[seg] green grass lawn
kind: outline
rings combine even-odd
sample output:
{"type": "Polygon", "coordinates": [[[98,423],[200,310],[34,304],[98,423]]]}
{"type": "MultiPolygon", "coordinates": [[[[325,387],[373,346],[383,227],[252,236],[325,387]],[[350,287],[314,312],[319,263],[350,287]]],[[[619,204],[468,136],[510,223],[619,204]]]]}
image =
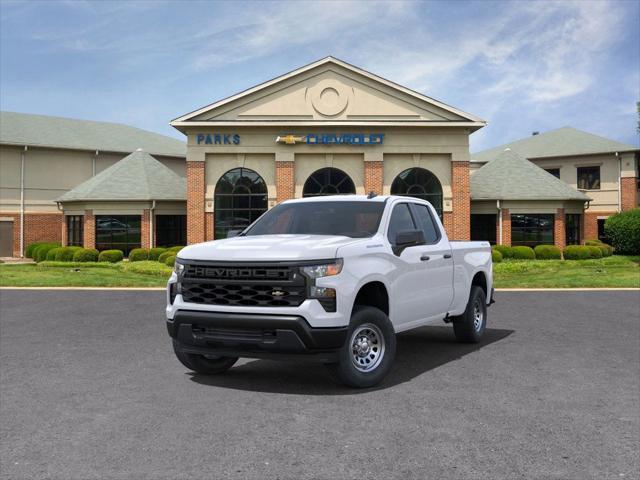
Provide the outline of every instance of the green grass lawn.
{"type": "Polygon", "coordinates": [[[97,263],[43,262],[39,264],[0,264],[0,286],[41,287],[66,287],[71,286],[94,287],[164,287],[173,269],[167,266],[154,261],[143,261],[139,262],[121,262],[117,264],[97,263]]]}
{"type": "Polygon", "coordinates": [[[613,256],[608,258],[589,260],[506,260],[501,263],[494,264],[494,287],[499,288],[554,288],[571,287],[575,288],[616,287],[640,287],[640,256],[613,256]]]}
{"type": "MultiPolygon", "coordinates": [[[[640,287],[640,257],[622,256],[614,256],[596,260],[574,261],[548,260],[506,260],[494,266],[494,284],[496,288],[611,287],[640,287]]],[[[155,261],[143,261],[141,262],[121,262],[117,264],[99,263],[80,263],[46,262],[39,264],[0,264],[0,286],[66,287],[71,286],[100,287],[164,287],[172,269],[155,261]]]]}

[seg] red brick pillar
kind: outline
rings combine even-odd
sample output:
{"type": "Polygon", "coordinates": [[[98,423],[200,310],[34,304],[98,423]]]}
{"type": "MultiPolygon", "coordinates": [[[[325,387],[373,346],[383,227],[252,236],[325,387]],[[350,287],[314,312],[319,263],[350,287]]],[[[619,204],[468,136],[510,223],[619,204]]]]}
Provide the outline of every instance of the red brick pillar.
{"type": "Polygon", "coordinates": [[[68,242],[67,231],[67,220],[65,215],[64,214],[62,218],[61,231],[61,245],[63,246],[67,246],[68,242]]]}
{"type": "Polygon", "coordinates": [[[295,196],[294,161],[276,161],[276,202],[279,203],[285,200],[294,198],[295,196]]]}
{"type": "Polygon", "coordinates": [[[638,177],[621,177],[621,210],[624,211],[636,208],[638,207],[638,192],[637,187],[638,177]]]}
{"type": "Polygon", "coordinates": [[[215,239],[214,212],[205,212],[205,241],[210,241],[215,239]]]}
{"type": "Polygon", "coordinates": [[[365,194],[372,192],[378,195],[383,195],[383,161],[364,161],[364,184],[365,194]]]}
{"type": "Polygon", "coordinates": [[[95,217],[92,210],[85,210],[84,217],[83,235],[84,237],[84,247],[88,249],[95,249],[95,228],[96,230],[95,221],[95,217]]]}
{"type": "Polygon", "coordinates": [[[150,225],[150,209],[144,209],[142,213],[141,220],[141,248],[151,248],[150,225]]]}
{"type": "Polygon", "coordinates": [[[201,161],[187,161],[187,243],[191,244],[203,242],[205,238],[205,162],[201,161]]]}
{"type": "Polygon", "coordinates": [[[453,234],[452,239],[457,240],[470,240],[470,184],[469,161],[452,161],[452,199],[453,221],[453,234]]]}
{"type": "Polygon", "coordinates": [[[443,226],[447,235],[449,239],[453,239],[453,233],[454,235],[453,226],[453,213],[451,212],[443,212],[443,216],[442,220],[443,226]]]}
{"type": "Polygon", "coordinates": [[[502,244],[504,245],[511,246],[511,219],[509,209],[502,209],[502,244]]]}
{"type": "Polygon", "coordinates": [[[565,215],[565,211],[563,208],[559,208],[556,212],[554,219],[554,243],[561,251],[565,249],[566,243],[565,215]]]}
{"type": "Polygon", "coordinates": [[[597,222],[598,212],[592,213],[587,213],[585,212],[583,216],[583,236],[584,240],[592,240],[598,238],[598,233],[597,222]]]}

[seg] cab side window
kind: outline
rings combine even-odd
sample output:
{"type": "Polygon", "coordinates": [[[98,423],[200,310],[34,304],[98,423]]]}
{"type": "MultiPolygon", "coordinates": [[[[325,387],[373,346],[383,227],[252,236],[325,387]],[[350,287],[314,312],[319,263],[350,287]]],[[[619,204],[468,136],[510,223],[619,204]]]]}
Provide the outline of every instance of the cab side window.
{"type": "Polygon", "coordinates": [[[440,235],[432,216],[427,206],[419,204],[413,204],[414,210],[418,218],[420,224],[423,231],[426,244],[434,244],[438,242],[440,235]]]}
{"type": "Polygon", "coordinates": [[[395,245],[397,234],[400,232],[410,230],[417,230],[411,214],[408,203],[401,203],[403,204],[396,205],[393,210],[391,216],[388,229],[388,239],[391,244],[395,245]]]}

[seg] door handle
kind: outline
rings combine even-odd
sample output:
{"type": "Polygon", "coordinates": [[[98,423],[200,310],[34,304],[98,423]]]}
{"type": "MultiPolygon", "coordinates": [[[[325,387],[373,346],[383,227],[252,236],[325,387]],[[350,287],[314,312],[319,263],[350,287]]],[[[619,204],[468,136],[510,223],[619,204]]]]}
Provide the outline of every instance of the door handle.
{"type": "Polygon", "coordinates": [[[420,257],[421,262],[422,261],[426,261],[430,260],[430,256],[426,255],[424,255],[420,257]]]}
{"type": "Polygon", "coordinates": [[[448,259],[452,258],[452,255],[450,254],[444,254],[444,259],[448,259]]]}

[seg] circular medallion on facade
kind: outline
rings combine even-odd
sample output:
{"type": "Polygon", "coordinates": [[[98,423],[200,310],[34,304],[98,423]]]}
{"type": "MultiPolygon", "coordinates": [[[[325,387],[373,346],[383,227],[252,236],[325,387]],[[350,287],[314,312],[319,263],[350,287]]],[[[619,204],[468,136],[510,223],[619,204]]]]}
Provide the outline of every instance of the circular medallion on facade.
{"type": "Polygon", "coordinates": [[[341,114],[347,107],[350,99],[351,89],[338,81],[331,79],[325,79],[309,89],[307,93],[307,97],[310,101],[315,111],[324,116],[335,116],[341,114]]]}

